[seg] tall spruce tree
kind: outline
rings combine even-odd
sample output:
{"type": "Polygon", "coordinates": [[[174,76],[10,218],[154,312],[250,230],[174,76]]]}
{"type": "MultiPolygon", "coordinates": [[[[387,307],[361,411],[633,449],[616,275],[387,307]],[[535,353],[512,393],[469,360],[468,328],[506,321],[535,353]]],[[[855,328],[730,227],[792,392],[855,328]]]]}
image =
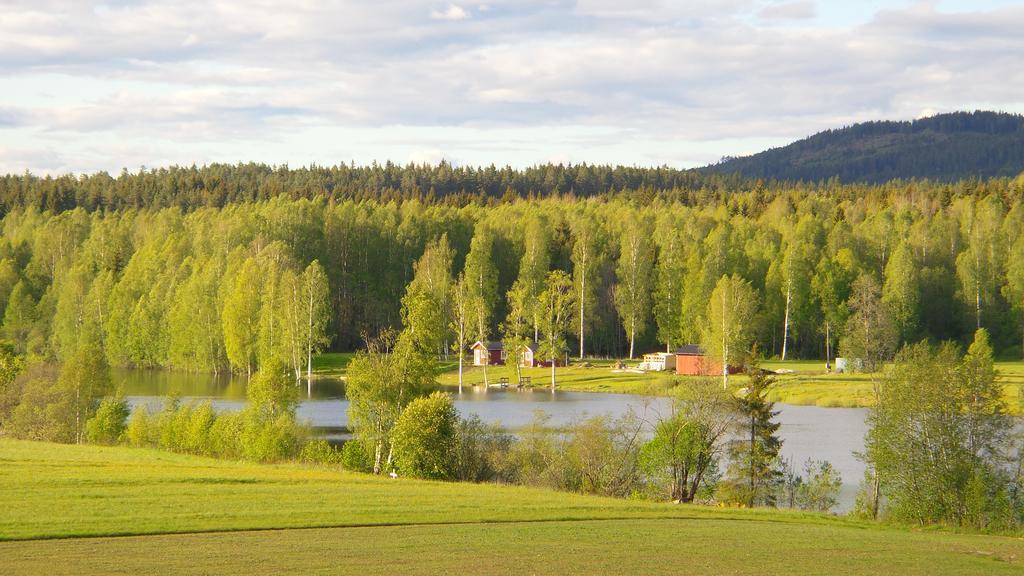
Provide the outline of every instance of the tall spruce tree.
{"type": "Polygon", "coordinates": [[[780,412],[774,410],[774,403],[766,399],[768,391],[775,379],[767,372],[761,369],[755,353],[746,368],[749,379],[748,385],[736,402],[740,416],[737,421],[736,438],[730,443],[729,452],[730,464],[722,492],[727,500],[750,506],[774,506],[777,486],[782,477],[778,456],[783,443],[777,434],[780,424],[775,418],[780,412]]]}

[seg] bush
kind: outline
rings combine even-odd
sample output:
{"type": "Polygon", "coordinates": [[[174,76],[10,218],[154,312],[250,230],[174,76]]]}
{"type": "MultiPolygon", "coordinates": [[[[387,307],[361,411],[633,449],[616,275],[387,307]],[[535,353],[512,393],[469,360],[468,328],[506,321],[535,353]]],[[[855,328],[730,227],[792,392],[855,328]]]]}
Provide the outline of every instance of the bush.
{"type": "Polygon", "coordinates": [[[210,455],[222,458],[241,458],[243,454],[240,440],[244,429],[243,413],[234,412],[218,414],[209,431],[208,447],[210,455]]]}
{"type": "Polygon", "coordinates": [[[343,453],[325,440],[321,439],[307,442],[303,447],[298,457],[300,461],[312,464],[331,465],[340,465],[342,462],[343,453]]]}
{"type": "Polygon", "coordinates": [[[204,455],[217,455],[210,443],[210,432],[217,417],[209,401],[194,407],[191,411],[181,439],[183,450],[190,453],[204,455]]]}
{"type": "Polygon", "coordinates": [[[257,462],[272,462],[284,460],[295,456],[302,439],[305,435],[290,414],[283,413],[272,419],[266,419],[256,412],[251,410],[246,410],[243,414],[244,426],[242,436],[242,452],[245,459],[257,462]]]}
{"type": "Polygon", "coordinates": [[[164,402],[164,407],[157,417],[156,428],[157,432],[155,438],[159,447],[168,450],[175,451],[180,444],[180,428],[176,423],[179,419],[179,415],[182,410],[180,399],[176,396],[168,396],[164,402]]]}
{"type": "Polygon", "coordinates": [[[95,414],[86,424],[86,437],[89,443],[112,445],[119,443],[126,432],[126,422],[130,414],[130,410],[122,395],[117,396],[105,398],[100,404],[95,414]]]}
{"type": "Polygon", "coordinates": [[[146,447],[153,444],[153,428],[152,419],[146,406],[139,406],[132,413],[128,420],[127,427],[125,433],[125,439],[130,446],[137,447],[146,447]]]}
{"type": "Polygon", "coordinates": [[[450,479],[454,477],[454,452],[458,422],[458,416],[451,399],[448,394],[441,392],[434,392],[430,396],[418,398],[409,403],[398,419],[392,433],[392,445],[395,468],[403,475],[429,479],[450,479]]]}
{"type": "Polygon", "coordinates": [[[823,512],[827,512],[834,508],[838,502],[837,498],[842,484],[841,476],[828,461],[817,461],[808,459],[804,467],[804,478],[797,488],[796,499],[801,509],[823,512]]]}
{"type": "Polygon", "coordinates": [[[356,440],[349,440],[343,444],[341,452],[341,464],[344,469],[352,471],[368,473],[372,472],[373,466],[372,459],[360,442],[356,440]]]}
{"type": "Polygon", "coordinates": [[[295,409],[299,399],[299,389],[296,385],[296,380],[289,370],[280,360],[272,359],[265,363],[252,378],[247,387],[247,395],[251,409],[259,413],[261,417],[273,419],[282,414],[294,415],[295,409]]]}
{"type": "Polygon", "coordinates": [[[53,378],[52,372],[42,371],[25,380],[21,385],[22,392],[20,402],[14,410],[6,429],[8,433],[17,438],[45,441],[69,443],[75,442],[75,408],[70,392],[53,378]]]}
{"type": "Polygon", "coordinates": [[[459,421],[456,437],[454,460],[454,478],[461,481],[480,482],[501,479],[508,453],[513,440],[511,436],[501,431],[499,427],[485,424],[477,415],[459,421]]]}

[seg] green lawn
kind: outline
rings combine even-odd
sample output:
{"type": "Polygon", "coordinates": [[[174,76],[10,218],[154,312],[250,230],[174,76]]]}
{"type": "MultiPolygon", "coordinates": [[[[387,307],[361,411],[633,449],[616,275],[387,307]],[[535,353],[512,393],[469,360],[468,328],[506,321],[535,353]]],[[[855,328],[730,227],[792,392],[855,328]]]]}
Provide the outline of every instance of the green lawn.
{"type": "MultiPolygon", "coordinates": [[[[883,374],[844,374],[826,373],[822,362],[795,361],[778,362],[764,362],[766,369],[792,371],[778,375],[776,384],[769,395],[772,400],[791,404],[833,407],[868,407],[874,403],[873,381],[883,374]]],[[[996,361],[996,368],[1000,375],[1005,388],[1005,398],[1010,411],[1016,414],[1024,414],[1024,405],[1021,401],[1021,395],[1024,388],[1024,361],[996,361]]]]}
{"type": "Polygon", "coordinates": [[[322,376],[332,376],[339,377],[343,376],[349,363],[356,354],[352,352],[332,352],[317,355],[313,357],[313,370],[315,374],[322,376]]]}
{"type": "MultiPolygon", "coordinates": [[[[560,390],[606,392],[659,395],[671,387],[674,379],[672,374],[664,373],[640,373],[628,371],[613,371],[615,360],[597,359],[588,359],[583,363],[572,362],[569,366],[556,369],[557,386],[560,390]]],[[[522,368],[522,376],[530,378],[534,387],[549,387],[551,380],[551,368],[522,368]]],[[[517,382],[516,370],[512,367],[502,365],[487,367],[488,380],[493,384],[503,377],[512,383],[517,382]]],[[[483,381],[483,367],[464,366],[464,385],[481,385],[483,381]]],[[[441,384],[457,385],[458,380],[457,364],[450,363],[439,377],[441,384]]],[[[636,365],[639,361],[625,361],[631,365],[636,365]]]]}
{"type": "Polygon", "coordinates": [[[127,448],[80,447],[0,439],[0,561],[3,574],[50,574],[73,567],[76,574],[205,573],[254,574],[400,573],[405,574],[461,573],[798,574],[1019,574],[1024,568],[1024,542],[1016,538],[905,530],[818,515],[758,510],[732,510],[591,497],[524,488],[398,480],[287,465],[260,466],[127,448]]]}

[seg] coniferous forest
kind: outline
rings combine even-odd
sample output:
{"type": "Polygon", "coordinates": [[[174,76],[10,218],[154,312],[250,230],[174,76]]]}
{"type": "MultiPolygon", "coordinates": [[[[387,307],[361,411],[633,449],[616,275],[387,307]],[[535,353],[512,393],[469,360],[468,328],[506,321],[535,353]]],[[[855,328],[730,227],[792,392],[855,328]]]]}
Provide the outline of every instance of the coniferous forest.
{"type": "MultiPolygon", "coordinates": [[[[756,304],[750,327],[763,355],[818,359],[835,354],[849,317],[875,299],[885,308],[893,350],[901,343],[921,340],[970,342],[978,326],[988,329],[998,354],[1018,358],[1024,345],[1024,177],[954,182],[896,181],[882,185],[788,184],[673,170],[551,165],[522,170],[441,166],[383,166],[292,169],[250,165],[163,169],[131,174],[52,178],[7,175],[0,183],[4,230],[0,251],[0,303],[3,335],[31,357],[64,361],[84,336],[100,340],[111,365],[253,373],[261,359],[275,358],[301,372],[316,350],[355,350],[384,329],[402,327],[402,297],[427,246],[439,247],[447,272],[455,277],[471,263],[494,277],[489,315],[473,334],[500,340],[516,314],[530,336],[537,334],[540,313],[528,307],[538,300],[548,270],[566,271],[576,294],[568,348],[577,356],[582,325],[586,355],[624,356],[699,341],[711,293],[722,276],[736,276],[753,287],[756,304]]],[[[455,337],[446,334],[439,342],[449,346],[455,337]]]]}

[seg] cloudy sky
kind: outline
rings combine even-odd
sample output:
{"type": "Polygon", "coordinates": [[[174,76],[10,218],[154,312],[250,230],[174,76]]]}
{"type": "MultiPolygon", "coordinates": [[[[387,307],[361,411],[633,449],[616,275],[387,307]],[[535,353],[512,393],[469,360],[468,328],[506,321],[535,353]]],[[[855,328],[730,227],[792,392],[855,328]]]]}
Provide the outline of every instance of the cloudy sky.
{"type": "Polygon", "coordinates": [[[0,172],[60,173],[250,160],[291,166],[382,160],[525,166],[550,161],[689,167],[782,144],[823,129],[870,119],[906,119],[962,108],[1024,112],[1024,1],[950,0],[929,2],[808,0],[463,0],[436,2],[412,0],[150,0],[0,0],[0,172]]]}

